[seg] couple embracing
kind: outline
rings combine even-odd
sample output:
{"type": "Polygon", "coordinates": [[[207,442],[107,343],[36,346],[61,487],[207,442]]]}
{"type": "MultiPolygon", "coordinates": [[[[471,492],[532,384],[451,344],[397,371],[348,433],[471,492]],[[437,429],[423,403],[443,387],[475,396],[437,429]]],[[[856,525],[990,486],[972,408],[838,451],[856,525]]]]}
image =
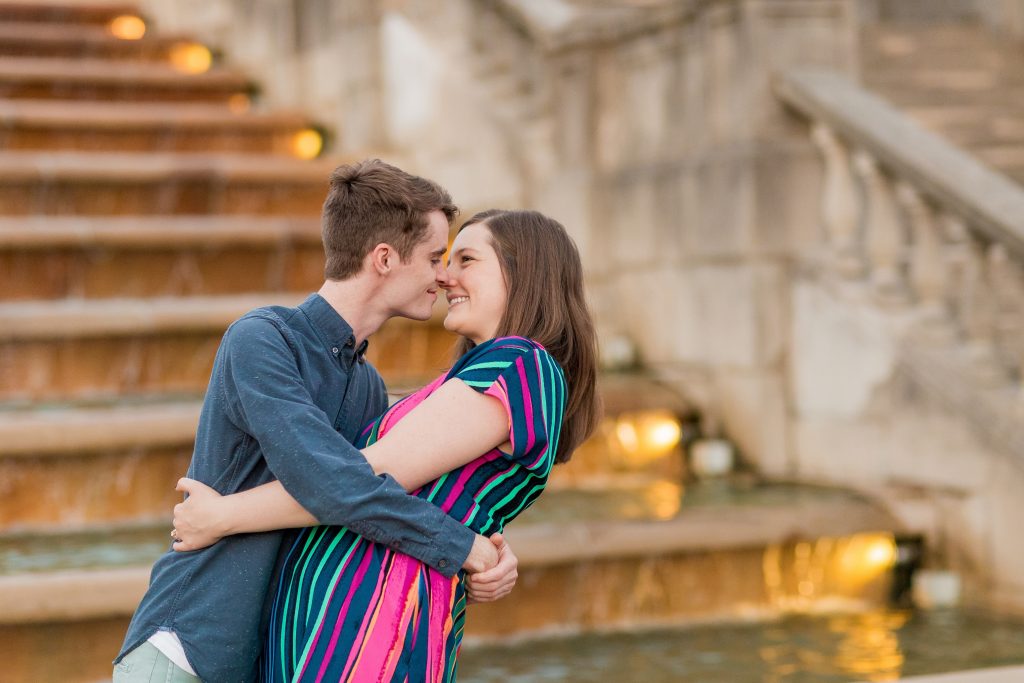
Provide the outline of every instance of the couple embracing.
{"type": "Polygon", "coordinates": [[[467,603],[502,598],[514,585],[518,562],[499,532],[542,493],[554,463],[564,462],[596,426],[596,336],[583,293],[582,269],[577,249],[561,224],[537,212],[490,210],[466,220],[445,259],[450,227],[457,211],[448,193],[436,184],[374,159],[335,170],[321,217],[327,276],[321,289],[297,307],[267,307],[252,311],[230,325],[218,349],[199,423],[192,463],[179,486],[189,497],[175,508],[173,547],[154,564],[149,589],[134,615],[114,671],[114,683],[145,681],[454,681],[467,603]],[[428,320],[436,297],[443,292],[450,306],[443,325],[460,336],[452,367],[428,385],[389,407],[384,382],[364,357],[368,338],[393,316],[428,320]]]}

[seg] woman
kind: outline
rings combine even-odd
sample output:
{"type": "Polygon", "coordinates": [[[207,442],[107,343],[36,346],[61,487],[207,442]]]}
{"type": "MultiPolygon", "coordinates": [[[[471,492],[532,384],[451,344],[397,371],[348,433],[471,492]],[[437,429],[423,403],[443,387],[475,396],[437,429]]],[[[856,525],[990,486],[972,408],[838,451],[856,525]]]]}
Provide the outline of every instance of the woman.
{"type": "MultiPolygon", "coordinates": [[[[596,355],[594,330],[583,294],[582,269],[577,250],[561,224],[536,212],[491,210],[477,214],[465,223],[453,243],[445,289],[450,306],[444,327],[461,335],[455,366],[427,386],[395,404],[363,432],[363,454],[378,473],[390,473],[414,495],[429,499],[481,535],[499,532],[542,493],[553,463],[565,462],[596,425],[599,410],[595,393],[596,355]]],[[[369,541],[344,528],[319,526],[304,530],[290,551],[277,592],[261,672],[265,681],[320,680],[454,680],[467,600],[461,575],[449,580],[421,562],[369,541]]],[[[215,517],[222,532],[235,533],[316,524],[277,482],[242,493],[217,499],[215,517]]],[[[175,514],[190,513],[191,497],[175,514]]],[[[193,547],[185,537],[181,547],[193,547]]]]}

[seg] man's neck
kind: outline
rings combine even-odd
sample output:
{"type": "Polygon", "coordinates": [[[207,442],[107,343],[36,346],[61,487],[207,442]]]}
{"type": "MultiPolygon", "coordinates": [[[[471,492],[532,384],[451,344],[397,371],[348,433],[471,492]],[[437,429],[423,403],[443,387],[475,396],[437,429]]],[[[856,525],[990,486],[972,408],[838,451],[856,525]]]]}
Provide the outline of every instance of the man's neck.
{"type": "Polygon", "coordinates": [[[374,333],[392,316],[374,304],[376,288],[364,278],[357,276],[343,281],[326,280],[318,292],[342,317],[352,328],[357,346],[374,333]]]}

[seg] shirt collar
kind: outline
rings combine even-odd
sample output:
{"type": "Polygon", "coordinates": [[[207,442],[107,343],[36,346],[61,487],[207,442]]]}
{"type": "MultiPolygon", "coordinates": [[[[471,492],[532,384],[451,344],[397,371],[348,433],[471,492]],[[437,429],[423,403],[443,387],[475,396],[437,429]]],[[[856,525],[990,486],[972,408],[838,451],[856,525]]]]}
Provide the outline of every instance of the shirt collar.
{"type": "Polygon", "coordinates": [[[364,340],[355,350],[355,339],[352,328],[346,320],[319,294],[313,293],[298,307],[308,318],[324,343],[332,352],[336,356],[342,355],[346,356],[353,355],[360,357],[364,355],[368,346],[368,340],[364,340]]]}

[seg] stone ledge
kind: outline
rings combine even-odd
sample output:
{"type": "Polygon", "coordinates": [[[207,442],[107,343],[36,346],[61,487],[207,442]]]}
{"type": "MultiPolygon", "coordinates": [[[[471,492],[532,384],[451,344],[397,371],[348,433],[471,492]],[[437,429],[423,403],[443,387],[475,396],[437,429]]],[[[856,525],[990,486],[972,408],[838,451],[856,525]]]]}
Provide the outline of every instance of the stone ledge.
{"type": "Polygon", "coordinates": [[[36,152],[5,151],[0,154],[0,181],[29,182],[98,182],[139,184],[185,180],[230,182],[235,181],[273,182],[294,184],[305,183],[323,183],[325,195],[330,173],[341,163],[353,160],[341,158],[305,161],[288,157],[265,154],[222,153],[214,154],[192,153],[148,153],[36,152]]]}
{"type": "Polygon", "coordinates": [[[207,332],[225,329],[231,322],[252,309],[272,305],[296,306],[309,293],[286,293],[274,292],[238,296],[163,297],[146,299],[100,299],[0,304],[0,342],[16,341],[152,334],[164,332],[207,332]]]}
{"type": "Polygon", "coordinates": [[[891,532],[902,531],[898,522],[886,512],[866,501],[845,500],[838,501],[805,502],[783,506],[773,506],[684,508],[674,519],[663,521],[586,522],[530,525],[511,528],[505,533],[523,568],[605,558],[645,557],[655,554],[683,553],[757,547],[799,539],[813,539],[828,536],[844,536],[865,532],[891,532]]]}
{"type": "Polygon", "coordinates": [[[17,624],[112,617],[132,614],[149,584],[150,567],[133,567],[120,569],[89,571],[85,570],[9,576],[0,577],[0,602],[4,607],[0,612],[0,624],[17,624]]]}
{"type": "Polygon", "coordinates": [[[211,216],[199,215],[178,217],[150,216],[131,217],[117,216],[103,217],[57,216],[13,218],[0,218],[0,250],[70,248],[132,248],[145,249],[165,247],[214,246],[271,246],[292,243],[321,244],[320,220],[313,218],[211,216]]]}
{"type": "Polygon", "coordinates": [[[147,128],[205,128],[212,127],[236,130],[266,129],[309,126],[309,118],[297,112],[280,112],[235,114],[221,105],[198,103],[107,102],[101,101],[6,100],[0,102],[0,121],[8,128],[27,125],[52,127],[99,128],[117,130],[147,128]]]}
{"type": "Polygon", "coordinates": [[[0,412],[0,457],[74,456],[80,453],[122,449],[143,446],[173,446],[191,443],[194,439],[202,403],[197,402],[103,408],[69,408],[46,410],[0,412]]]}
{"type": "Polygon", "coordinates": [[[120,15],[127,14],[136,15],[139,10],[137,5],[125,3],[101,2],[49,2],[42,4],[36,0],[6,0],[0,4],[0,21],[14,20],[59,23],[96,23],[103,24],[120,15]]]}
{"type": "Polygon", "coordinates": [[[79,46],[88,47],[115,46],[129,49],[134,46],[146,47],[167,47],[180,42],[191,42],[187,36],[170,34],[146,35],[140,40],[126,41],[115,36],[105,26],[71,23],[44,23],[36,21],[11,21],[0,24],[0,42],[31,46],[79,46]]]}
{"type": "Polygon", "coordinates": [[[219,67],[201,74],[188,74],[177,70],[169,65],[143,62],[110,60],[91,58],[47,58],[6,56],[0,63],[0,84],[54,82],[71,85],[140,86],[163,88],[170,90],[207,90],[231,92],[246,92],[250,86],[250,81],[242,72],[219,67]]]}
{"type": "Polygon", "coordinates": [[[973,670],[933,675],[905,678],[898,679],[907,683],[1019,683],[1024,680],[1024,667],[1017,666],[989,669],[973,670]]]}
{"type": "MultiPolygon", "coordinates": [[[[530,524],[508,530],[507,536],[520,560],[521,571],[581,561],[607,560],[757,548],[798,539],[844,536],[861,532],[896,531],[894,520],[869,502],[851,500],[759,506],[687,508],[673,521],[570,523],[546,525],[530,524]]],[[[134,567],[30,573],[0,578],[0,604],[5,604],[0,623],[30,623],[61,619],[74,620],[131,614],[148,583],[150,567],[134,567]]]]}

